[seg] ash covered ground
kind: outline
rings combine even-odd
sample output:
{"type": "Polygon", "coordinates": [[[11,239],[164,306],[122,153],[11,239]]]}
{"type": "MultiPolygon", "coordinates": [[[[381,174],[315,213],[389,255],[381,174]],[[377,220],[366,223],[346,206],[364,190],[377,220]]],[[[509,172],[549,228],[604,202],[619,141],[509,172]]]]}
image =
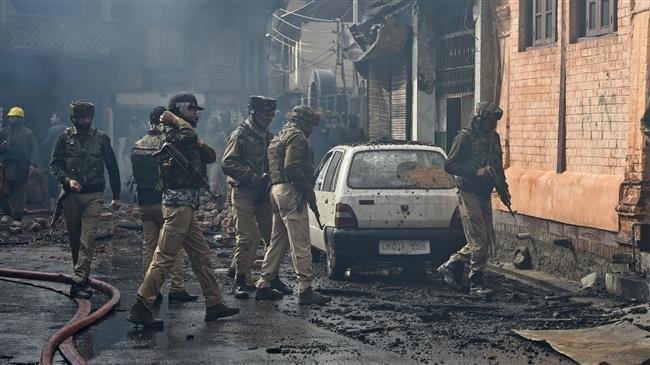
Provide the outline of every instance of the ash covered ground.
{"type": "MultiPolygon", "coordinates": [[[[275,303],[261,303],[254,300],[238,301],[228,294],[233,281],[224,274],[230,262],[234,240],[226,230],[228,216],[213,206],[198,213],[213,251],[219,279],[227,304],[241,307],[240,318],[225,322],[222,326],[237,326],[238,320],[251,321],[262,312],[272,333],[255,344],[256,339],[231,339],[236,351],[260,352],[264,361],[302,363],[325,362],[364,362],[374,352],[392,354],[385,362],[416,362],[428,364],[459,363],[573,363],[570,359],[556,352],[546,344],[528,341],[515,334],[513,329],[552,329],[593,327],[616,319],[616,310],[631,304],[603,294],[576,296],[566,292],[530,285],[498,273],[489,272],[485,283],[496,292],[492,299],[469,297],[467,287],[454,290],[447,287],[439,276],[431,274],[415,276],[404,273],[400,268],[367,266],[353,268],[345,282],[326,279],[324,262],[314,264],[317,279],[314,286],[323,293],[334,297],[329,305],[321,307],[298,307],[295,294],[275,303]],[[300,332],[322,331],[332,334],[315,338],[301,337],[300,332]],[[298,330],[291,333],[284,329],[288,322],[301,324],[298,330]]],[[[98,325],[78,335],[75,344],[87,359],[102,359],[103,354],[133,351],[153,350],[163,345],[172,352],[187,346],[195,336],[190,329],[179,342],[151,342],[154,335],[135,332],[124,319],[126,310],[133,301],[142,276],[139,220],[132,206],[117,212],[105,212],[99,229],[93,275],[112,284],[122,291],[122,304],[116,313],[98,325]]],[[[71,261],[63,225],[50,237],[48,231],[30,222],[42,222],[37,215],[29,215],[24,233],[3,232],[0,261],[2,267],[19,268],[70,273],[71,261]]],[[[202,302],[169,307],[165,301],[160,314],[161,318],[172,322],[192,313],[192,328],[202,325],[202,302]]],[[[288,254],[281,270],[282,279],[297,290],[292,267],[288,254]]],[[[187,262],[186,284],[190,292],[201,293],[187,262]]],[[[2,358],[9,363],[22,357],[8,352],[2,358]]],[[[5,306],[3,312],[17,314],[21,306],[5,306]]],[[[98,307],[107,298],[97,295],[93,299],[93,307],[98,307]]],[[[69,313],[74,313],[74,306],[70,305],[69,313]]]]}

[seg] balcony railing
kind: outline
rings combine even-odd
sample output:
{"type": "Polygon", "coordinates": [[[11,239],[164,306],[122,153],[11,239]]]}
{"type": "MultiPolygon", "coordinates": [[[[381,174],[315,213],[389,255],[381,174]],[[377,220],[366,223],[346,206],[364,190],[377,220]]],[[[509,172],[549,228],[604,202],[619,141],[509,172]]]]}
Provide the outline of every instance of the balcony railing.
{"type": "Polygon", "coordinates": [[[75,18],[67,18],[43,16],[13,14],[6,16],[4,44],[6,50],[10,52],[23,53],[68,52],[77,54],[98,55],[106,55],[114,48],[117,31],[117,22],[101,20],[86,20],[75,18]]]}

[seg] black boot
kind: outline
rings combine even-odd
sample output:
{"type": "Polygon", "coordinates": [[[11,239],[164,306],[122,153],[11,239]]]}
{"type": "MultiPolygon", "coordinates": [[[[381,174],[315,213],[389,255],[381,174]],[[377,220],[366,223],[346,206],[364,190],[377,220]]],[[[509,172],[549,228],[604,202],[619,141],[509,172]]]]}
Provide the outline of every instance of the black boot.
{"type": "Polygon", "coordinates": [[[81,284],[73,283],[70,288],[70,296],[74,298],[90,299],[92,296],[92,291],[87,290],[84,284],[81,284]]]}
{"type": "Polygon", "coordinates": [[[204,320],[207,321],[213,321],[222,318],[232,316],[237,314],[241,311],[236,308],[231,308],[222,303],[206,308],[206,314],[204,320]]]}
{"type": "Polygon", "coordinates": [[[162,329],[164,326],[164,322],[154,317],[153,313],[149,307],[139,295],[136,302],[131,308],[126,320],[137,325],[141,325],[147,327],[162,329]]]}
{"type": "Polygon", "coordinates": [[[310,287],[299,293],[298,298],[298,304],[301,305],[313,305],[311,304],[322,305],[331,302],[331,297],[319,294],[312,289],[312,287],[310,287]]]}
{"type": "Polygon", "coordinates": [[[455,261],[449,260],[437,268],[437,273],[443,276],[444,280],[449,286],[454,288],[458,287],[463,275],[464,267],[464,262],[459,260],[455,261]]]}
{"type": "Polygon", "coordinates": [[[234,296],[237,299],[248,299],[249,297],[248,286],[246,280],[246,275],[244,274],[236,274],[234,296]]]}
{"type": "Polygon", "coordinates": [[[186,290],[183,290],[179,292],[174,292],[170,291],[168,295],[168,299],[170,303],[175,302],[187,302],[196,301],[198,298],[198,296],[189,294],[186,290]]]}
{"type": "Polygon", "coordinates": [[[475,272],[470,278],[470,289],[469,294],[476,296],[488,296],[493,295],[494,291],[485,287],[483,281],[483,272],[475,272]]]}
{"type": "Polygon", "coordinates": [[[281,280],[278,274],[271,282],[270,288],[274,289],[280,292],[284,295],[292,295],[294,291],[283,282],[281,280]]]}
{"type": "Polygon", "coordinates": [[[279,291],[269,287],[265,288],[258,288],[256,291],[255,296],[255,300],[260,301],[269,300],[271,301],[280,300],[284,297],[283,296],[282,292],[279,291]]]}

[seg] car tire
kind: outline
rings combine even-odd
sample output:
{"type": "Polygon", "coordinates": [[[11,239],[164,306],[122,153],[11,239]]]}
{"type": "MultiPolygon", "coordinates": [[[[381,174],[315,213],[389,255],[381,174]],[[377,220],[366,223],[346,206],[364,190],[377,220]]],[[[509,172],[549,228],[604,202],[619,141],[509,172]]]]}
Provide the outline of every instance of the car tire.
{"type": "Polygon", "coordinates": [[[348,267],[345,260],[339,255],[337,255],[333,247],[328,242],[327,247],[327,253],[326,251],[327,259],[326,266],[328,278],[334,280],[341,280],[345,279],[345,274],[348,267]]]}

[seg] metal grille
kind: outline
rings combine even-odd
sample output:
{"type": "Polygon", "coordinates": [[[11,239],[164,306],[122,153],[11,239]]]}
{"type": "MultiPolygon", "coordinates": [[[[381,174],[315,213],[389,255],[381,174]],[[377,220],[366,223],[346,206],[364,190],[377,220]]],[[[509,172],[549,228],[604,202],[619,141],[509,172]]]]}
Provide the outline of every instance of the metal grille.
{"type": "Polygon", "coordinates": [[[384,67],[379,66],[377,62],[370,62],[369,67],[369,86],[368,90],[369,108],[369,112],[368,133],[370,140],[388,139],[391,137],[390,114],[390,75],[389,70],[384,67]]]}
{"type": "Polygon", "coordinates": [[[390,105],[391,127],[391,138],[399,140],[407,140],[407,96],[408,74],[408,67],[405,57],[396,58],[391,65],[391,96],[390,105]]]}
{"type": "MultiPolygon", "coordinates": [[[[463,94],[473,92],[474,86],[475,38],[473,29],[465,29],[459,30],[457,26],[444,28],[449,32],[442,35],[440,41],[441,48],[438,54],[437,85],[438,94],[442,96],[463,94]]],[[[457,24],[463,24],[459,20],[457,24]]],[[[449,18],[455,20],[459,18],[449,18]]]]}
{"type": "Polygon", "coordinates": [[[11,50],[58,50],[98,53],[104,54],[109,52],[114,46],[117,31],[115,22],[100,21],[96,20],[86,21],[79,19],[71,19],[41,16],[21,15],[14,14],[6,18],[6,47],[11,50]]]}
{"type": "Polygon", "coordinates": [[[447,145],[447,132],[443,131],[437,131],[439,132],[434,132],[434,145],[441,148],[447,152],[448,152],[447,145]]]}

